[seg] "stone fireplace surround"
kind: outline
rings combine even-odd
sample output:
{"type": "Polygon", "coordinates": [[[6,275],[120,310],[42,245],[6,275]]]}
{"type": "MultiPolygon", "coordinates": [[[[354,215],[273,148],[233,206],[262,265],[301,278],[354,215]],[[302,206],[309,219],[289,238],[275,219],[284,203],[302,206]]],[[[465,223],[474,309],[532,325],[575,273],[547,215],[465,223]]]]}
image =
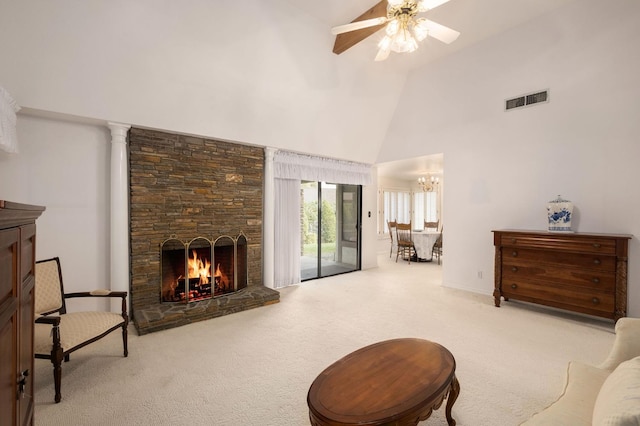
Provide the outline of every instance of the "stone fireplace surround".
{"type": "Polygon", "coordinates": [[[133,321],[140,335],[278,302],[280,293],[264,286],[262,282],[262,235],[264,152],[262,148],[208,139],[137,128],[129,130],[130,240],[131,300],[133,321]],[[242,231],[247,238],[248,262],[248,287],[235,293],[193,303],[160,303],[160,243],[172,235],[181,240],[188,240],[201,236],[211,239],[221,235],[236,235],[242,231]]]}

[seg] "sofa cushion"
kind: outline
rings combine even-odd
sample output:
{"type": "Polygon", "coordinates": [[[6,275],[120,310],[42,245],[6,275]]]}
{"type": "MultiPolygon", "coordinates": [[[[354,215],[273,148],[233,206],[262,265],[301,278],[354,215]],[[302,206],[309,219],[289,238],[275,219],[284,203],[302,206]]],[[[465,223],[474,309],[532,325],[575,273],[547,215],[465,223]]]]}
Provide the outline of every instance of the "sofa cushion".
{"type": "Polygon", "coordinates": [[[620,364],[609,376],[603,384],[599,392],[594,406],[593,415],[593,425],[598,426],[636,426],[640,425],[640,357],[637,357],[620,364]]]}

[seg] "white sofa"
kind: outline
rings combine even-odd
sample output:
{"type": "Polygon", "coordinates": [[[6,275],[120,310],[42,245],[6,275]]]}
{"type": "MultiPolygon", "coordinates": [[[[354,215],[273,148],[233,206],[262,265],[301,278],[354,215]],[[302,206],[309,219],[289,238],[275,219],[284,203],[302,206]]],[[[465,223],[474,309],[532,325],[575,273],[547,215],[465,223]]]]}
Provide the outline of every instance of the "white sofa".
{"type": "Polygon", "coordinates": [[[620,318],[615,325],[616,337],[608,358],[598,366],[594,366],[574,361],[569,363],[566,380],[565,388],[559,398],[548,407],[523,423],[522,426],[574,426],[585,425],[630,426],[640,425],[640,318],[620,318]]]}

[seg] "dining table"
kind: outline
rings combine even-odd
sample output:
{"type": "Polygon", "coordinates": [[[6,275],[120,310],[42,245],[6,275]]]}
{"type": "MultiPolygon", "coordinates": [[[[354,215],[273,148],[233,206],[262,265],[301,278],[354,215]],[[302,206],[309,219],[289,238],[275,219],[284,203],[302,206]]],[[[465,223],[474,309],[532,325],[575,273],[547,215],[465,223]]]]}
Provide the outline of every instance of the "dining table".
{"type": "Polygon", "coordinates": [[[442,233],[434,230],[428,230],[412,230],[412,238],[417,256],[418,261],[423,261],[428,262],[432,260],[432,249],[434,244],[437,239],[442,233]]]}

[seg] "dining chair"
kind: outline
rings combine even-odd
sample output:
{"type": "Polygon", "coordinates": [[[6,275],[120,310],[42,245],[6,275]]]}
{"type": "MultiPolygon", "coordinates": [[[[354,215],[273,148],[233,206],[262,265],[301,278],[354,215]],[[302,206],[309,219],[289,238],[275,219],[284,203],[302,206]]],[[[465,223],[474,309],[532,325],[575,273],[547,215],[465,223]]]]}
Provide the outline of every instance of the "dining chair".
{"type": "Polygon", "coordinates": [[[391,242],[390,253],[390,258],[391,258],[394,245],[394,239],[393,235],[395,231],[397,225],[397,221],[387,221],[388,229],[391,242]]]}
{"type": "Polygon", "coordinates": [[[438,264],[439,266],[441,263],[441,257],[443,252],[442,235],[442,230],[434,243],[432,250],[432,258],[437,256],[438,264]]]}
{"type": "Polygon", "coordinates": [[[412,256],[416,255],[416,253],[412,237],[412,227],[411,222],[407,223],[397,223],[396,228],[397,253],[396,258],[396,263],[401,252],[402,253],[403,259],[407,259],[410,263],[412,256]]]}
{"type": "Polygon", "coordinates": [[[425,221],[424,224],[424,229],[432,229],[437,231],[439,223],[439,221],[431,222],[425,221]]]}

